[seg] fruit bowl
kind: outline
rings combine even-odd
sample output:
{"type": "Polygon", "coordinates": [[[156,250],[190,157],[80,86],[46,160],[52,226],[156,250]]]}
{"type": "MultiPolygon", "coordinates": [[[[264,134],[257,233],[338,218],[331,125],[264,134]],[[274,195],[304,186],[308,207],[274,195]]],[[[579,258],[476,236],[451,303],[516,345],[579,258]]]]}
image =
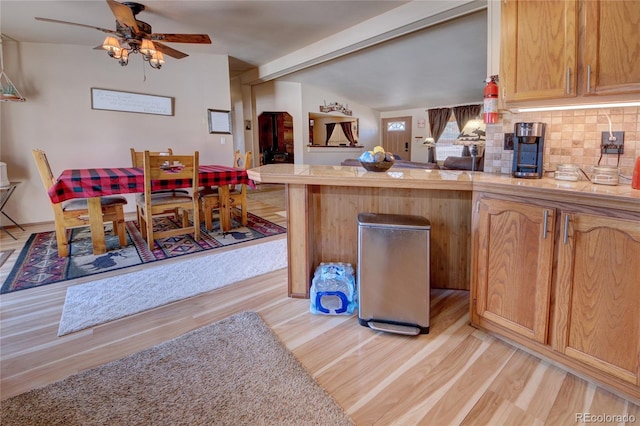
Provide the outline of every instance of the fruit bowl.
{"type": "Polygon", "coordinates": [[[388,170],[393,166],[394,162],[394,161],[371,162],[368,162],[360,161],[360,163],[367,171],[378,172],[384,172],[388,170]]]}

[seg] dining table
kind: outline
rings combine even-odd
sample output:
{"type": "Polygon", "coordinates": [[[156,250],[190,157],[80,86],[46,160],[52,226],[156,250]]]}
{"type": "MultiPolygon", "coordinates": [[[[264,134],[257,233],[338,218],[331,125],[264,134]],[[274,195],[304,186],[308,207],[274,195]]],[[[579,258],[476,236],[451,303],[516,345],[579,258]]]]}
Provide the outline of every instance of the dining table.
{"type": "MultiPolygon", "coordinates": [[[[101,197],[105,196],[144,192],[144,169],[139,167],[118,167],[108,168],[67,169],[62,172],[54,184],[47,192],[53,204],[72,199],[88,199],[88,215],[94,255],[106,253],[106,247],[101,204],[101,197]]],[[[231,230],[231,210],[229,204],[229,185],[235,185],[246,184],[255,189],[255,184],[248,176],[246,170],[222,165],[199,165],[199,187],[218,187],[220,198],[220,227],[223,233],[231,230]]],[[[177,180],[152,182],[152,191],[175,189],[193,186],[190,179],[177,180]]]]}

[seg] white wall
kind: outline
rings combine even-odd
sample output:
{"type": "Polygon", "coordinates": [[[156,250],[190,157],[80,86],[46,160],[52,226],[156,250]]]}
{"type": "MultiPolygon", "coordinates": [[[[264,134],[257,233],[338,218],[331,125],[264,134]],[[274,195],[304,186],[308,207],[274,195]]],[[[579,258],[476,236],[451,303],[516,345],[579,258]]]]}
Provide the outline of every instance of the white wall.
{"type": "Polygon", "coordinates": [[[266,83],[256,85],[252,87],[253,99],[255,105],[253,110],[255,114],[253,118],[253,149],[255,161],[255,165],[259,165],[259,147],[258,116],[263,112],[288,112],[292,117],[293,121],[294,143],[294,163],[299,164],[304,163],[301,141],[309,138],[303,134],[302,120],[304,116],[301,103],[301,83],[271,81],[266,83]]]}
{"type": "MultiPolygon", "coordinates": [[[[302,89],[302,106],[304,114],[302,123],[304,138],[299,144],[297,140],[295,144],[304,150],[303,164],[315,164],[338,165],[345,159],[358,157],[362,151],[371,149],[381,143],[380,127],[380,113],[366,106],[351,101],[324,89],[309,85],[305,85],[302,89]],[[359,118],[359,144],[364,146],[360,149],[348,148],[312,148],[309,152],[307,148],[309,131],[309,112],[318,113],[320,105],[324,105],[325,100],[327,104],[334,102],[347,106],[352,110],[352,117],[359,118]]],[[[344,117],[344,114],[336,113],[336,116],[344,117]]]]}
{"type": "MultiPolygon", "coordinates": [[[[155,70],[143,64],[140,55],[132,55],[128,67],[122,67],[104,52],[81,46],[23,43],[4,43],[4,69],[28,101],[19,103],[0,103],[0,159],[8,164],[9,179],[22,182],[5,209],[18,223],[53,221],[53,213],[31,154],[33,148],[43,149],[47,154],[54,175],[58,175],[63,169],[74,168],[130,166],[129,148],[163,150],[169,147],[180,153],[199,150],[201,164],[231,164],[233,160],[233,135],[208,134],[207,109],[231,110],[228,64],[227,55],[192,55],[180,60],[169,58],[161,70],[155,70]],[[165,116],[91,109],[91,87],[173,97],[175,106],[174,116],[165,116]],[[220,144],[223,136],[227,143],[220,144]]],[[[133,196],[129,196],[127,211],[135,211],[133,196]]]]}
{"type": "MultiPolygon", "coordinates": [[[[244,103],[244,120],[252,119],[252,130],[245,132],[245,146],[247,150],[251,149],[254,153],[254,166],[259,165],[259,145],[258,116],[265,111],[289,113],[292,117],[294,125],[294,164],[318,164],[339,165],[345,158],[356,158],[365,149],[371,149],[376,145],[380,144],[380,136],[379,127],[380,123],[379,112],[365,106],[355,103],[319,88],[294,82],[284,82],[275,80],[251,86],[251,105],[247,105],[247,97],[243,95],[244,103]],[[314,148],[310,153],[307,147],[309,140],[309,125],[308,121],[310,112],[319,112],[319,107],[326,102],[337,102],[348,106],[353,112],[353,117],[359,118],[359,143],[365,146],[359,149],[347,148],[314,148]],[[252,115],[248,116],[250,110],[252,115]]],[[[241,91],[250,86],[243,84],[241,91]]]]}

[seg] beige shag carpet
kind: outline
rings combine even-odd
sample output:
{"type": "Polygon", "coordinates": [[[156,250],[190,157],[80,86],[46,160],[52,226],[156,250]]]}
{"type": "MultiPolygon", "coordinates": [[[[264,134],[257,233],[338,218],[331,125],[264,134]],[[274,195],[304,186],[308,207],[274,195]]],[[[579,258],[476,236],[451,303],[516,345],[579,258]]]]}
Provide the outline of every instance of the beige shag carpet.
{"type": "Polygon", "coordinates": [[[54,384],[13,397],[1,403],[0,424],[5,425],[225,425],[349,425],[354,424],[346,414],[308,373],[295,357],[286,349],[258,314],[251,312],[244,312],[114,362],[74,375],[54,384]]]}

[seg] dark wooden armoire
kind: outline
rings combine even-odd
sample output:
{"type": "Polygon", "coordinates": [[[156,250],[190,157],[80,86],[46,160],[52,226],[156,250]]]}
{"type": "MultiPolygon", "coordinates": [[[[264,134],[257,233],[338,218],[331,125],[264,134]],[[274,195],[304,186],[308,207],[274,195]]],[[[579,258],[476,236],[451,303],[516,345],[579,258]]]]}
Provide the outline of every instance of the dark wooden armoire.
{"type": "Polygon", "coordinates": [[[260,164],[285,163],[294,163],[294,149],[293,126],[293,120],[291,115],[285,112],[262,112],[258,118],[259,132],[260,164]]]}

